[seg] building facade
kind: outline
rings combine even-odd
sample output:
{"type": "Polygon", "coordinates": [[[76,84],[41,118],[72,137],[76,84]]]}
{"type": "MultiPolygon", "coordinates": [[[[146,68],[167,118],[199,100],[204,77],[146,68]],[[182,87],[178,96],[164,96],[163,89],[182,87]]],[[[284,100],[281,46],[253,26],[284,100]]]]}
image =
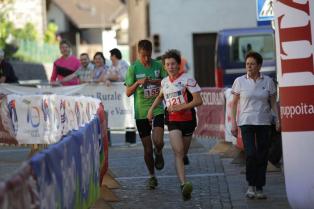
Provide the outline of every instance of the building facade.
{"type": "Polygon", "coordinates": [[[252,27],[257,26],[256,15],[256,1],[248,0],[235,1],[225,0],[157,0],[128,0],[129,27],[129,42],[132,54],[131,57],[136,58],[136,45],[137,41],[144,38],[150,38],[159,49],[153,53],[153,57],[159,56],[168,49],[176,48],[180,50],[189,63],[190,69],[189,73],[193,74],[196,78],[201,75],[195,71],[195,68],[203,67],[202,72],[208,68],[213,68],[214,53],[206,55],[208,50],[214,50],[215,42],[215,38],[219,30],[227,28],[252,27]],[[196,66],[195,61],[198,63],[196,66]],[[202,59],[199,61],[196,59],[202,59]]]}

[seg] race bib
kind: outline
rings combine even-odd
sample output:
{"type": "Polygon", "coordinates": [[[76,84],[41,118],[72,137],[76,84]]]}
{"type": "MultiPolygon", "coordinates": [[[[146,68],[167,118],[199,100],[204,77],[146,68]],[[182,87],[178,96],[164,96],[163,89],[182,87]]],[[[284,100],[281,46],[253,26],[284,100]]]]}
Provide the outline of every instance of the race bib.
{"type": "Polygon", "coordinates": [[[186,102],[182,93],[182,91],[179,91],[175,92],[169,93],[165,95],[166,101],[166,106],[168,107],[174,105],[185,104],[186,102]]]}
{"type": "Polygon", "coordinates": [[[146,85],[148,86],[144,86],[144,97],[147,98],[155,97],[159,94],[160,90],[160,87],[155,85],[146,85]]]}

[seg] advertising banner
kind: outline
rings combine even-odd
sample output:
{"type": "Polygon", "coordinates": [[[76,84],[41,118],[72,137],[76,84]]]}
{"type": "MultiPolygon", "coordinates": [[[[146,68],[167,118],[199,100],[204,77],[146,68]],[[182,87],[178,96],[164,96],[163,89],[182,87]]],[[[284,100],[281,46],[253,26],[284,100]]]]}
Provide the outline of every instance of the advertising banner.
{"type": "Polygon", "coordinates": [[[78,131],[74,131],[70,134],[66,136],[58,143],[50,146],[46,149],[31,158],[30,163],[36,177],[39,196],[39,200],[40,208],[55,209],[55,208],[82,209],[89,209],[99,196],[100,192],[100,186],[99,182],[101,165],[100,164],[102,145],[99,122],[98,118],[94,118],[91,122],[82,127],[78,131]]]}
{"type": "Polygon", "coordinates": [[[285,174],[285,180],[288,199],[292,208],[305,209],[313,208],[314,202],[314,177],[313,179],[314,168],[312,160],[314,157],[313,147],[314,149],[314,67],[313,63],[314,24],[314,2],[309,0],[300,1],[282,0],[276,0],[274,6],[276,41],[277,67],[278,71],[277,76],[279,80],[280,105],[282,132],[283,153],[285,174]]]}
{"type": "Polygon", "coordinates": [[[14,138],[16,139],[19,144],[51,144],[59,141],[62,136],[67,134],[69,131],[77,129],[90,121],[95,115],[100,102],[99,100],[88,97],[80,96],[76,97],[72,96],[54,95],[27,95],[23,96],[14,94],[9,94],[6,99],[8,113],[1,111],[1,118],[5,119],[5,118],[9,117],[6,131],[11,133],[14,138]]]}
{"type": "Polygon", "coordinates": [[[232,126],[231,117],[232,119],[232,100],[233,96],[231,92],[232,90],[233,89],[229,88],[225,90],[226,105],[225,116],[225,141],[230,142],[231,142],[234,144],[238,143],[237,142],[237,138],[233,136],[231,132],[232,126]]]}
{"type": "Polygon", "coordinates": [[[203,105],[197,107],[197,115],[198,125],[194,133],[197,136],[208,137],[213,138],[224,139],[225,135],[225,130],[224,132],[225,124],[225,105],[224,88],[202,88],[201,96],[203,101],[203,105]]]}
{"type": "Polygon", "coordinates": [[[113,83],[111,86],[99,85],[92,85],[94,84],[87,85],[82,88],[77,92],[85,96],[90,96],[101,100],[104,105],[106,112],[108,116],[108,127],[111,129],[124,129],[127,127],[135,127],[134,113],[133,106],[133,96],[127,97],[125,93],[125,86],[121,82],[117,83],[113,83]]]}
{"type": "Polygon", "coordinates": [[[5,94],[18,94],[23,95],[46,94],[69,95],[79,95],[90,96],[101,100],[103,103],[108,116],[108,127],[111,129],[124,129],[127,127],[135,127],[134,113],[133,106],[133,97],[127,97],[125,93],[125,85],[121,82],[114,82],[109,86],[101,84],[86,84],[71,86],[56,87],[46,86],[40,86],[40,88],[28,87],[24,87],[15,85],[5,84],[0,84],[0,93],[5,94]]]}
{"type": "Polygon", "coordinates": [[[18,142],[15,138],[15,136],[12,124],[8,106],[7,104],[7,100],[6,96],[2,96],[0,99],[0,143],[9,144],[18,144],[18,142]]]}

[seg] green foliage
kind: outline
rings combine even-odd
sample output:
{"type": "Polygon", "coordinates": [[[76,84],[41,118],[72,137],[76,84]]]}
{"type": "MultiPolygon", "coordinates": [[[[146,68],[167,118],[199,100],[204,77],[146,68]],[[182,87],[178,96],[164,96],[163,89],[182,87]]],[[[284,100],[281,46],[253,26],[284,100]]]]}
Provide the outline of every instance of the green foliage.
{"type": "Polygon", "coordinates": [[[58,29],[58,26],[54,23],[50,22],[49,24],[48,22],[47,30],[45,32],[44,37],[44,41],[45,43],[56,44],[58,43],[58,40],[56,38],[56,33],[58,29]]]}
{"type": "Polygon", "coordinates": [[[8,13],[11,9],[12,4],[13,0],[0,0],[0,47],[4,50],[7,57],[11,57],[17,51],[18,47],[18,41],[20,40],[24,40],[33,41],[37,40],[38,35],[35,27],[32,23],[28,23],[22,28],[17,28],[15,27],[13,22],[8,19],[8,13]]]}
{"type": "Polygon", "coordinates": [[[54,23],[49,23],[45,32],[43,39],[39,41],[38,34],[36,28],[33,24],[29,22],[25,24],[24,28],[16,28],[13,22],[8,20],[8,13],[12,4],[13,0],[0,0],[0,48],[4,50],[7,57],[11,57],[14,56],[14,58],[25,61],[40,62],[51,62],[59,55],[58,42],[56,38],[56,33],[58,29],[57,25],[54,23]]]}
{"type": "Polygon", "coordinates": [[[56,59],[59,57],[60,53],[58,44],[52,44],[44,43],[36,41],[21,40],[18,42],[19,48],[15,55],[13,56],[17,59],[22,60],[27,62],[42,63],[51,63],[56,59]]]}
{"type": "Polygon", "coordinates": [[[13,32],[14,34],[15,28],[12,22],[7,20],[6,16],[5,15],[0,13],[0,48],[5,48],[6,42],[11,33],[12,36],[13,32]]]}
{"type": "Polygon", "coordinates": [[[14,32],[14,36],[17,40],[21,40],[34,41],[38,39],[38,34],[34,25],[33,24],[28,22],[24,27],[20,29],[16,29],[14,32]]]}
{"type": "Polygon", "coordinates": [[[12,3],[14,1],[12,0],[0,0],[0,3],[7,4],[12,3]]]}
{"type": "Polygon", "coordinates": [[[6,42],[10,35],[11,34],[14,32],[15,28],[13,22],[9,21],[8,20],[7,16],[8,12],[10,9],[10,2],[11,4],[12,0],[0,0],[0,48],[5,49],[6,46],[6,42]]]}

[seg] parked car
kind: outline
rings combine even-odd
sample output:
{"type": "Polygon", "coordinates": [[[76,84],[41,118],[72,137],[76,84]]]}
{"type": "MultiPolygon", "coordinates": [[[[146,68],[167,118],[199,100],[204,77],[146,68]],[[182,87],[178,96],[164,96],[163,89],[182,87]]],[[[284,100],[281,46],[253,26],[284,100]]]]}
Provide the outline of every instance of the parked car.
{"type": "Polygon", "coordinates": [[[228,29],[222,30],[218,32],[216,44],[215,71],[215,83],[216,87],[231,87],[235,78],[246,73],[245,70],[245,56],[247,52],[251,51],[255,51],[259,53],[263,56],[264,60],[261,72],[267,74],[276,79],[276,64],[275,59],[276,55],[275,50],[275,38],[273,29],[271,27],[261,26],[262,27],[250,28],[246,28],[228,29]]]}

